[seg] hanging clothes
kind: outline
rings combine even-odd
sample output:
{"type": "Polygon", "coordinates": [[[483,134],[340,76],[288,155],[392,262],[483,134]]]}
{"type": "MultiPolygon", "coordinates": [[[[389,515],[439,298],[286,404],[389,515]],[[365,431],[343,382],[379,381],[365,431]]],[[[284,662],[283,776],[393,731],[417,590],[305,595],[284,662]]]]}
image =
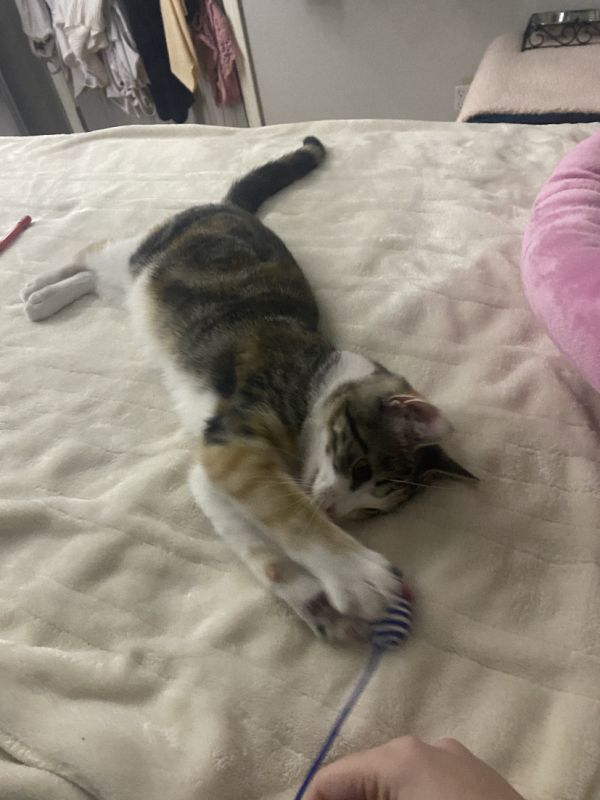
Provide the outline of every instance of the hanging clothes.
{"type": "Polygon", "coordinates": [[[165,36],[160,9],[160,0],[122,0],[128,19],[130,28],[150,81],[149,88],[155,103],[159,117],[163,120],[173,120],[178,123],[185,122],[189,109],[193,102],[193,95],[171,71],[165,36]]]}
{"type": "Polygon", "coordinates": [[[45,0],[14,0],[20,16],[23,30],[28,38],[32,49],[37,56],[45,60],[51,72],[58,72],[61,68],[61,61],[56,49],[56,40],[50,10],[45,0]]]}
{"type": "Polygon", "coordinates": [[[186,11],[183,0],[160,0],[160,6],[168,52],[171,71],[191,92],[195,91],[198,82],[199,68],[198,59],[186,18],[186,11]]]}
{"type": "MultiPolygon", "coordinates": [[[[216,105],[234,105],[240,102],[241,97],[235,62],[239,52],[227,18],[216,0],[203,0],[191,24],[193,39],[195,43],[202,72],[207,76],[210,82],[216,105]]],[[[191,3],[187,3],[190,11],[191,3]]]]}
{"type": "Polygon", "coordinates": [[[155,110],[148,88],[148,78],[131,34],[119,0],[16,0],[24,31],[30,40],[34,52],[46,60],[52,72],[62,71],[76,99],[86,88],[103,89],[107,96],[127,113],[138,116],[153,114],[155,110]]]}
{"type": "Polygon", "coordinates": [[[151,115],[156,111],[148,87],[148,77],[130,31],[119,0],[109,0],[110,11],[107,15],[107,33],[108,45],[102,55],[107,68],[108,78],[106,89],[106,96],[113,101],[126,113],[137,116],[151,115]]]}
{"type": "Polygon", "coordinates": [[[76,99],[85,88],[104,88],[108,82],[107,71],[99,53],[106,48],[108,41],[105,30],[105,23],[103,11],[103,0],[46,0],[51,11],[52,24],[55,32],[57,47],[63,62],[69,68],[73,93],[76,99]]]}

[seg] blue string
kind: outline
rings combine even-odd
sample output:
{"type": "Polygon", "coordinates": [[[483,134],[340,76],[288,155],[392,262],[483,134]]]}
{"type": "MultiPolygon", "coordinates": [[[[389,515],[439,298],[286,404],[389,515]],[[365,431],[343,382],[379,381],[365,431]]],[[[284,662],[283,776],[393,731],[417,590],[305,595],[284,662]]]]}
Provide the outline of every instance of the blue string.
{"type": "Polygon", "coordinates": [[[325,741],[311,765],[300,788],[296,794],[294,800],[301,800],[314,777],[335,741],[346,719],[354,708],[378,667],[385,649],[376,644],[372,649],[369,659],[348,699],[340,711],[325,741]]]}
{"type": "Polygon", "coordinates": [[[378,667],[382,657],[386,650],[400,646],[410,634],[412,619],[411,592],[406,586],[402,593],[398,595],[387,609],[384,617],[373,624],[371,638],[372,648],[370,656],[352,692],[340,711],[325,741],[311,765],[300,788],[295,796],[294,800],[301,800],[310,784],[336,739],[345,721],[354,708],[378,667]]]}

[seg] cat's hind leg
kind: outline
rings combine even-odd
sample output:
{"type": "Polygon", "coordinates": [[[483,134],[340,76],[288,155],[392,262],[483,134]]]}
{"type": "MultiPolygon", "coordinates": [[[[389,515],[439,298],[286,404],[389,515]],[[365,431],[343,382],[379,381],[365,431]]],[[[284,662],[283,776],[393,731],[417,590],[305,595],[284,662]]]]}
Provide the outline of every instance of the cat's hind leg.
{"type": "Polygon", "coordinates": [[[101,242],[90,245],[78,253],[70,264],[44,272],[26,284],[21,293],[26,315],[33,321],[39,321],[53,315],[85,294],[99,290],[100,294],[118,303],[124,294],[129,281],[128,268],[130,258],[146,235],[138,235],[126,239],[109,242],[101,242]]]}
{"type": "Polygon", "coordinates": [[[75,275],[87,269],[86,267],[80,264],[71,264],[52,270],[50,270],[39,275],[24,286],[20,293],[21,300],[26,303],[32,294],[50,285],[58,283],[75,275]]]}
{"type": "Polygon", "coordinates": [[[83,269],[55,283],[50,283],[34,291],[28,296],[24,307],[26,315],[33,321],[40,321],[53,315],[84,295],[94,291],[96,287],[96,273],[83,269]]]}

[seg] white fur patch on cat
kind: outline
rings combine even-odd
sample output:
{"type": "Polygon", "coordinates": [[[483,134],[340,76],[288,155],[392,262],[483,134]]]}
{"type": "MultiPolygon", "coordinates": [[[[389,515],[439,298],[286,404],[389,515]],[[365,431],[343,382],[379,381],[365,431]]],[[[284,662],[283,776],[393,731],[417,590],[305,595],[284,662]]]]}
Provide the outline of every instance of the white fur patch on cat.
{"type": "Polygon", "coordinates": [[[374,373],[376,368],[373,362],[361,355],[347,351],[341,351],[337,360],[325,374],[315,394],[312,405],[302,430],[301,444],[304,455],[303,483],[306,487],[310,482],[313,494],[325,497],[329,491],[333,491],[336,475],[331,460],[326,453],[327,433],[318,418],[322,404],[337,388],[345,383],[362,379],[374,373]]]}
{"type": "Polygon", "coordinates": [[[185,430],[198,436],[202,435],[207,421],[214,415],[217,403],[217,397],[215,393],[207,389],[200,378],[190,374],[170,363],[165,363],[163,367],[163,375],[165,384],[171,396],[174,407],[185,430]]]}

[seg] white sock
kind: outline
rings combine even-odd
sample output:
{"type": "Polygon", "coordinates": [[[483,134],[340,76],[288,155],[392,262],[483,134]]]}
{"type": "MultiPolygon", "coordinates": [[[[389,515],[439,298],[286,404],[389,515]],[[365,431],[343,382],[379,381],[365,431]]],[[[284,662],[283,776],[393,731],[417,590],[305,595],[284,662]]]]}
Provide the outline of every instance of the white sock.
{"type": "Polygon", "coordinates": [[[85,270],[86,266],[72,264],[60,268],[45,272],[26,284],[21,291],[20,296],[22,301],[26,302],[33,293],[38,291],[49,285],[57,283],[85,270]]]}
{"type": "Polygon", "coordinates": [[[96,274],[88,270],[83,270],[60,281],[43,287],[29,295],[24,307],[25,313],[32,321],[40,321],[56,313],[66,306],[88,293],[93,292],[96,287],[96,274]]]}

